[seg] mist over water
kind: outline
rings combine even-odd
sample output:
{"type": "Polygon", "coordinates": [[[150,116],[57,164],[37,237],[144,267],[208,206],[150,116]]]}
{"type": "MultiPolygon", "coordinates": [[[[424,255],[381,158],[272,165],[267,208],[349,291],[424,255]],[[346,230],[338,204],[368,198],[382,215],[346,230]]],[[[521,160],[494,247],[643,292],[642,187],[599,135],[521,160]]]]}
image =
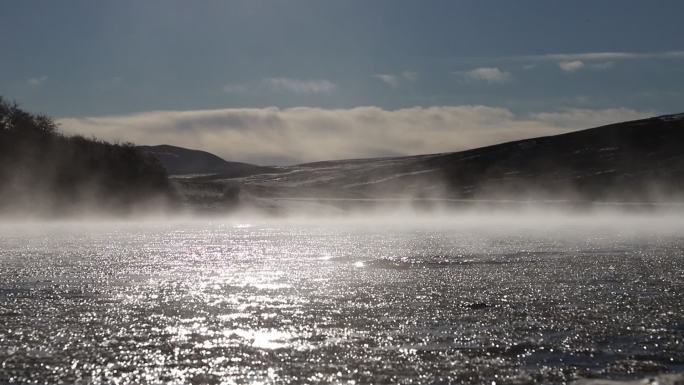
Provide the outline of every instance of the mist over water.
{"type": "MultiPolygon", "coordinates": [[[[208,383],[565,383],[582,378],[629,380],[684,370],[684,299],[684,218],[681,213],[567,212],[548,210],[474,210],[425,212],[410,209],[345,215],[269,217],[250,212],[228,217],[149,217],[132,220],[29,221],[0,224],[0,382],[37,383],[208,383]]],[[[659,377],[663,384],[677,379],[659,377]]]]}
{"type": "Polygon", "coordinates": [[[1,8],[0,113],[0,384],[65,385],[465,384],[684,385],[684,139],[683,2],[622,0],[557,2],[528,1],[207,1],[189,6],[187,1],[23,1],[3,1],[1,8]]]}

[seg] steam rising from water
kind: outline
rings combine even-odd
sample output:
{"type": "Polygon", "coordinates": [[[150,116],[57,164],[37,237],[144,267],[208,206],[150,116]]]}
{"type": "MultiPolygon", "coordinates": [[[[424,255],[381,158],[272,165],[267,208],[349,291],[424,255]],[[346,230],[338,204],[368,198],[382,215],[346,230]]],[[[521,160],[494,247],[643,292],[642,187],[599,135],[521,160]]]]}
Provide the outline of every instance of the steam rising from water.
{"type": "MultiPolygon", "coordinates": [[[[174,216],[119,219],[93,218],[72,222],[31,221],[0,224],[0,359],[3,364],[0,381],[88,383],[344,383],[537,383],[566,383],[579,378],[634,379],[681,369],[684,355],[682,325],[684,218],[680,213],[570,212],[542,210],[470,210],[429,212],[408,208],[342,215],[273,217],[250,211],[227,217],[174,216]]],[[[662,383],[680,381],[681,377],[659,377],[662,383]]]]}
{"type": "Polygon", "coordinates": [[[408,210],[343,216],[270,218],[248,213],[232,217],[201,217],[149,218],[142,220],[3,223],[0,227],[0,362],[0,383],[14,377],[22,382],[145,383],[372,383],[383,381],[407,383],[444,382],[471,383],[564,383],[581,377],[632,378],[682,368],[682,313],[684,221],[678,214],[568,213],[541,211],[465,211],[428,214],[408,210]]]}

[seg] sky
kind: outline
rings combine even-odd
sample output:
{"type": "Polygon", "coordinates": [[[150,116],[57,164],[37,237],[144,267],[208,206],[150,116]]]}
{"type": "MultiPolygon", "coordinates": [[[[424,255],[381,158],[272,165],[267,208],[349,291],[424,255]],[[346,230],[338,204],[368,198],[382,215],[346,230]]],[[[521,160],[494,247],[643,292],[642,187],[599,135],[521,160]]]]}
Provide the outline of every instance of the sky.
{"type": "Polygon", "coordinates": [[[0,96],[17,101],[26,109],[56,117],[64,132],[143,144],[172,144],[207,150],[229,159],[265,164],[282,164],[329,159],[455,151],[522,138],[554,134],[613,122],[684,111],[684,1],[644,1],[620,0],[583,1],[482,0],[266,1],[118,1],[114,2],[29,0],[20,1],[0,0],[0,96]]]}

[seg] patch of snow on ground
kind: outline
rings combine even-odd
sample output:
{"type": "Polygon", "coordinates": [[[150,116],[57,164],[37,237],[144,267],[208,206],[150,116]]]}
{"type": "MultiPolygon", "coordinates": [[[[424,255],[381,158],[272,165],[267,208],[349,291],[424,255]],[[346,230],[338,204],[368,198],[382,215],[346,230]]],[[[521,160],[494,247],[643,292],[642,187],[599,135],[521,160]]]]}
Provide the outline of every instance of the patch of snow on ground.
{"type": "Polygon", "coordinates": [[[364,185],[375,184],[403,177],[427,173],[437,171],[437,169],[429,169],[427,170],[423,170],[397,174],[390,176],[371,181],[359,183],[349,184],[344,186],[345,188],[359,186],[364,185]]]}

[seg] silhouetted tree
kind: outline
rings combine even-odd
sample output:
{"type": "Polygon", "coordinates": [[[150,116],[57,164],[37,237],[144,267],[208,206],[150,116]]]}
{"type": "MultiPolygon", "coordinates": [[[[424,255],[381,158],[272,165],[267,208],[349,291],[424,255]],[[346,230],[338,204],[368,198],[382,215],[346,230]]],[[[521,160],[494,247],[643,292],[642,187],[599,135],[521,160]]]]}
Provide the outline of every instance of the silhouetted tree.
{"type": "Polygon", "coordinates": [[[55,122],[47,116],[34,114],[22,110],[16,103],[7,101],[0,96],[0,208],[35,208],[39,206],[50,211],[66,210],[85,204],[102,209],[125,209],[158,197],[168,198],[172,195],[166,172],[156,159],[146,156],[131,144],[113,144],[98,140],[75,136],[69,137],[59,133],[55,122]]]}

